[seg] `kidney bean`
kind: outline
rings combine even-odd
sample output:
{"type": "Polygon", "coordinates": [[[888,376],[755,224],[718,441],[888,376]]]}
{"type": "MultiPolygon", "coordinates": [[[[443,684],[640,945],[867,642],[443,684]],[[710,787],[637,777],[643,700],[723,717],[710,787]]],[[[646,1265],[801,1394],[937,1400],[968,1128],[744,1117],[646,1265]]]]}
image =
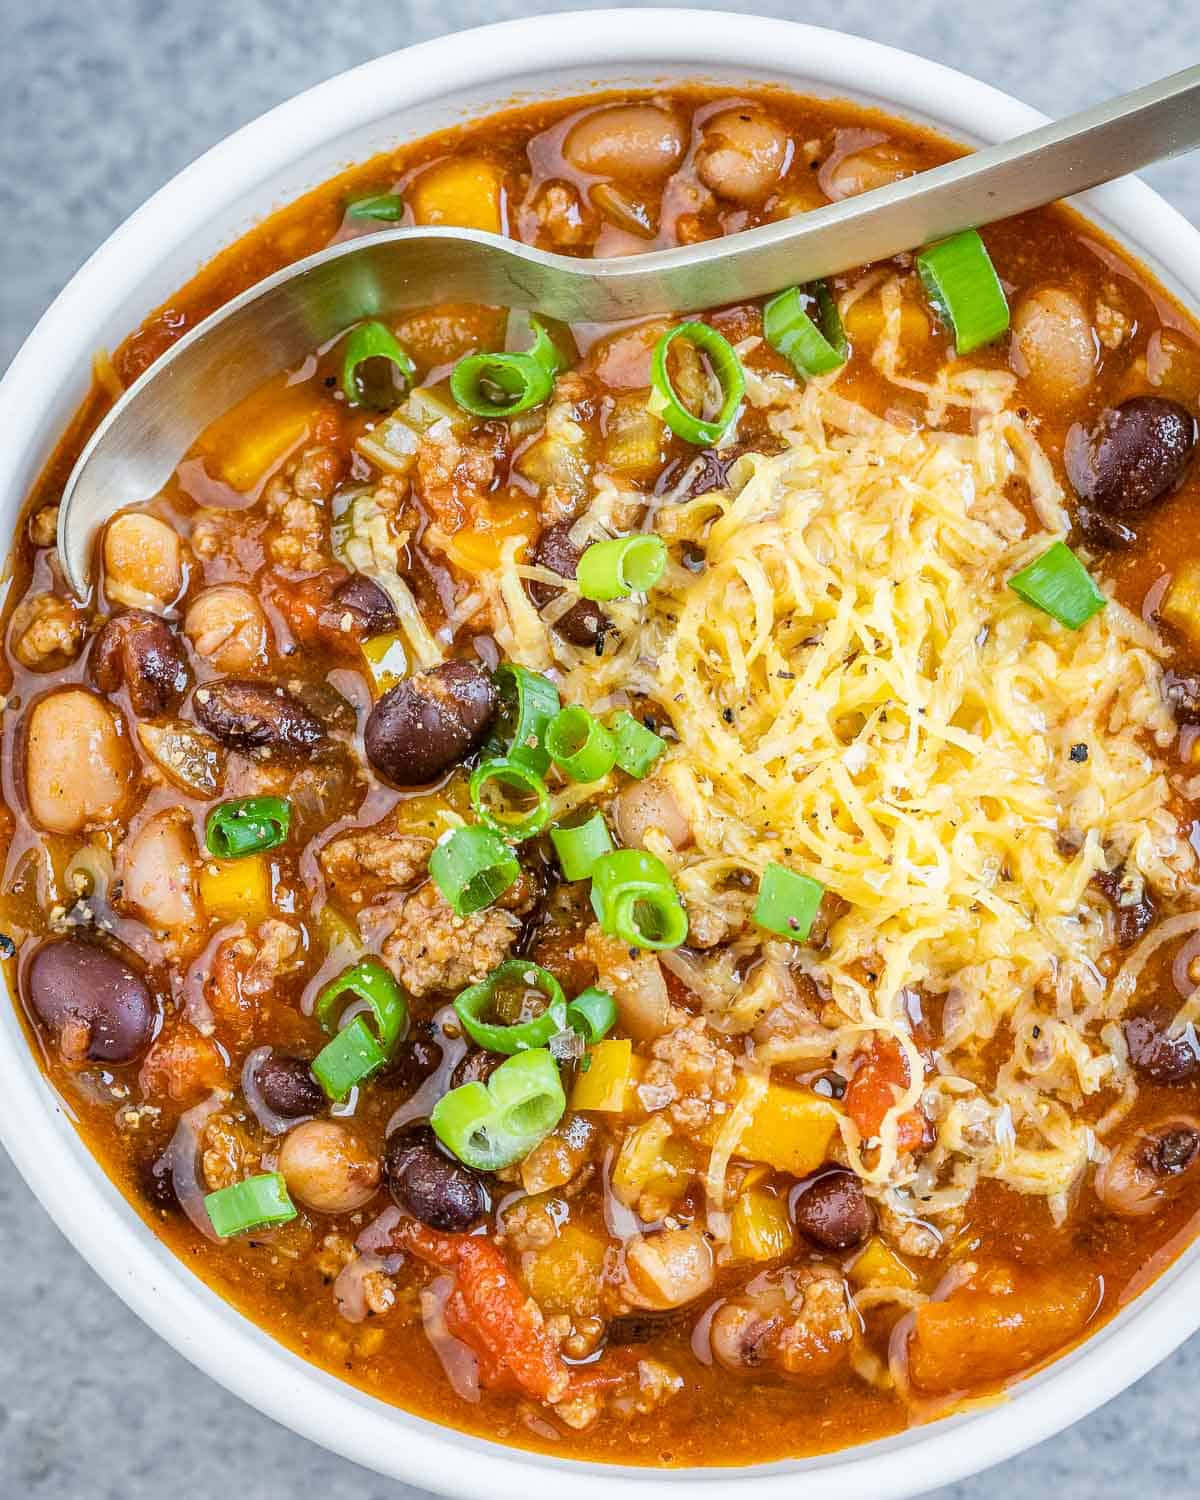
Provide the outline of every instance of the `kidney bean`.
{"type": "Polygon", "coordinates": [[[1168,1035],[1174,1013],[1168,1007],[1156,1006],[1141,1015],[1129,1017],[1123,1024],[1130,1061],[1135,1070],[1157,1083],[1180,1084],[1200,1077],[1200,1044],[1193,1026],[1188,1025],[1178,1037],[1168,1035]]]}
{"type": "Polygon", "coordinates": [[[259,1063],[254,1076],[267,1107],[277,1114],[287,1119],[315,1115],[322,1111],[326,1102],[325,1095],[313,1077],[307,1060],[272,1052],[259,1063]]]}
{"type": "MultiPolygon", "coordinates": [[[[570,538],[570,523],[562,522],[549,527],[541,533],[531,555],[531,562],[567,579],[575,579],[582,550],[570,538]]],[[[583,646],[593,645],[612,626],[609,618],[593,600],[580,600],[554,622],[553,629],[571,643],[583,646]]],[[[540,609],[559,597],[562,591],[544,582],[531,580],[527,585],[532,602],[540,609]]]]}
{"type": "Polygon", "coordinates": [[[860,1179],[852,1172],[839,1168],[833,1168],[800,1187],[793,1195],[791,1207],[796,1226],[820,1248],[831,1251],[842,1251],[861,1244],[871,1233],[874,1223],[873,1211],[865,1196],[860,1179]]]}
{"type": "Polygon", "coordinates": [[[177,705],[188,685],[186,661],[183,650],[174,634],[162,619],[147,611],[131,609],[109,619],[96,637],[89,660],[91,678],[101,692],[112,693],[125,683],[134,713],[143,718],[162,717],[177,705]]]}
{"type": "Polygon", "coordinates": [[[1106,513],[1144,510],[1174,487],[1180,479],[1197,442],[1197,421],[1181,404],[1159,396],[1138,396],[1103,412],[1090,430],[1077,422],[1068,433],[1063,456],[1069,480],[1080,498],[1106,513]]]}
{"type": "Polygon", "coordinates": [[[389,1141],[385,1152],[384,1171],[389,1189],[396,1203],[429,1227],[445,1232],[461,1232],[470,1228],[487,1208],[487,1196],[480,1179],[468,1168],[440,1151],[432,1130],[419,1126],[398,1133],[389,1141]]]}
{"type": "Polygon", "coordinates": [[[427,784],[467,756],[481,742],[495,714],[498,700],[491,678],[481,665],[454,659],[398,684],[375,703],[364,730],[364,745],[370,765],[386,780],[403,787],[427,784]]]}
{"type": "Polygon", "coordinates": [[[296,697],[277,686],[249,680],[226,679],[202,686],[194,695],[195,713],[202,725],[222,744],[241,751],[267,747],[276,752],[295,753],[313,751],[325,740],[325,729],[321,723],[296,697]]]}
{"type": "Polygon", "coordinates": [[[37,951],[26,970],[23,987],[26,1001],[40,1022],[53,1033],[63,1056],[72,1063],[87,1060],[125,1063],[140,1054],[149,1043],[156,1019],[156,1008],[148,985],[130,964],[106,949],[75,937],[49,941],[37,951]]]}
{"type": "Polygon", "coordinates": [[[392,632],[398,628],[398,618],[391,600],[382,587],[372,579],[362,573],[353,573],[333,590],[327,612],[331,623],[340,629],[346,614],[351,618],[351,631],[361,638],[392,632]]]}

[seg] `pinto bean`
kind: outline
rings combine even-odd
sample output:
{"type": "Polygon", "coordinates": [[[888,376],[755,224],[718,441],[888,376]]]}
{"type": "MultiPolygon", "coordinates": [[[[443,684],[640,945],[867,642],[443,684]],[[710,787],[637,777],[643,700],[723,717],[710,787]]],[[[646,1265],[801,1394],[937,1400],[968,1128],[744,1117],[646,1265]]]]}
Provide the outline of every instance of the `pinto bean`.
{"type": "Polygon", "coordinates": [[[377,1191],[381,1176],[379,1161],[360,1139],[343,1125],[331,1120],[312,1120],[295,1126],[286,1136],[278,1157],[278,1167],[291,1194],[306,1206],[318,1212],[333,1214],[349,1213],[363,1206],[377,1191]]]}
{"type": "Polygon", "coordinates": [[[297,698],[282,688],[265,683],[239,679],[225,679],[199,688],[194,696],[196,716],[204,727],[224,746],[241,750],[265,748],[284,753],[310,752],[319,747],[326,737],[323,725],[297,698]]]}
{"type": "Polygon", "coordinates": [[[858,1246],[869,1236],[874,1226],[874,1213],[864,1194],[861,1182],[853,1172],[834,1167],[802,1186],[792,1199],[792,1214],[797,1227],[821,1249],[838,1252],[858,1246]]]}
{"type": "Polygon", "coordinates": [[[1132,1016],[1125,1020],[1123,1028],[1131,1062],[1136,1071],[1158,1083],[1181,1084],[1200,1077],[1200,1044],[1194,1026],[1189,1023],[1177,1037],[1169,1034],[1174,1014],[1167,1006],[1155,1006],[1142,1015],[1132,1016]]]}
{"type": "MultiPolygon", "coordinates": [[[[531,555],[531,562],[567,579],[575,579],[582,550],[571,539],[569,522],[561,522],[549,527],[541,533],[531,555]]],[[[593,600],[580,600],[554,622],[553,629],[566,640],[580,646],[594,645],[612,625],[609,618],[593,600]]],[[[543,581],[529,581],[528,590],[533,603],[540,609],[559,597],[562,591],[543,581]]]]}
{"type": "Polygon", "coordinates": [[[374,705],[365,727],[364,744],[369,763],[385,780],[402,787],[427,784],[467,756],[482,740],[497,710],[498,698],[491,678],[480,665],[453,659],[393,687],[374,705]]]}
{"type": "Polygon", "coordinates": [[[148,984],[130,964],[107,949],[74,937],[45,942],[36,952],[27,969],[22,986],[27,1003],[41,1023],[53,1033],[64,1058],[75,1063],[87,1060],[124,1063],[138,1056],[149,1043],[157,1014],[148,984]]]}
{"type": "Polygon", "coordinates": [[[705,124],[703,141],[697,156],[697,173],[703,183],[716,195],[747,206],[762,203],[789,168],[792,151],[792,141],[786,129],[763,110],[753,107],[739,107],[717,114],[705,124]]]}
{"type": "Polygon", "coordinates": [[[1192,1176],[1200,1160],[1200,1121],[1190,1116],[1175,1116],[1134,1132],[1124,1139],[1095,1175],[1095,1191],[1102,1204],[1121,1217],[1143,1217],[1154,1213],[1178,1193],[1192,1176]]]}
{"type": "Polygon", "coordinates": [[[100,691],[111,694],[123,684],[127,687],[132,708],[139,718],[159,718],[171,711],[180,701],[188,682],[186,659],[177,638],[162,619],[147,611],[132,608],[109,619],[95,638],[88,664],[92,680],[100,691]]]}
{"type": "Polygon", "coordinates": [[[666,177],[676,168],[684,155],[686,140],[683,123],[674,112],[652,103],[607,106],[590,112],[575,124],[567,134],[563,147],[564,157],[578,170],[605,177],[657,180],[666,177]]]}
{"type": "Polygon", "coordinates": [[[399,623],[393,603],[382,587],[370,577],[360,573],[355,573],[337,585],[331,594],[328,612],[340,628],[345,616],[349,615],[354,633],[363,638],[395,631],[399,623]]]}
{"type": "Polygon", "coordinates": [[[1079,497],[1104,513],[1144,510],[1170,491],[1180,480],[1197,443],[1197,420],[1183,405],[1160,396],[1139,396],[1104,411],[1090,429],[1077,422],[1068,432],[1063,456],[1069,480],[1079,497]]]}
{"type": "Polygon", "coordinates": [[[26,721],[25,768],[27,797],[32,820],[47,832],[69,834],[80,832],[91,824],[109,823],[121,817],[128,808],[135,771],[134,759],[123,726],[101,699],[87,689],[75,688],[48,695],[34,703],[26,721]]]}
{"type": "Polygon", "coordinates": [[[248,589],[230,584],[208,588],[199,593],[188,608],[183,628],[197,654],[218,671],[225,673],[245,672],[266,664],[269,639],[269,628],[265,614],[258,601],[248,589]]]}
{"type": "Polygon", "coordinates": [[[272,1052],[258,1064],[253,1075],[267,1107],[284,1118],[298,1118],[317,1114],[324,1108],[326,1101],[323,1092],[313,1077],[309,1064],[305,1059],[272,1052]]]}
{"type": "Polygon", "coordinates": [[[1011,362],[1016,373],[1024,378],[1039,395],[1054,401],[1070,401],[1082,395],[1095,378],[1096,351],[1093,331],[1085,309],[1075,293],[1060,287],[1044,286],[1031,291],[1022,298],[1013,317],[1011,362]]]}
{"type": "Polygon", "coordinates": [[[183,585],[182,547],[177,533],[164,521],[146,513],[130,512],[116,517],[106,528],[103,546],[105,594],[111,602],[150,609],[164,607],[177,597],[183,585]]]}
{"type": "Polygon", "coordinates": [[[395,1202],[431,1228],[450,1233],[458,1233],[469,1229],[487,1208],[487,1197],[480,1179],[468,1168],[440,1151],[432,1131],[425,1127],[417,1126],[399,1133],[388,1142],[384,1160],[384,1171],[388,1187],[395,1202]]]}
{"type": "Polygon", "coordinates": [[[664,782],[650,778],[627,786],[614,798],[612,810],[617,830],[623,844],[630,847],[643,848],[647,833],[652,829],[661,832],[675,849],[682,849],[692,843],[693,833],[685,815],[674,795],[664,782]]]}

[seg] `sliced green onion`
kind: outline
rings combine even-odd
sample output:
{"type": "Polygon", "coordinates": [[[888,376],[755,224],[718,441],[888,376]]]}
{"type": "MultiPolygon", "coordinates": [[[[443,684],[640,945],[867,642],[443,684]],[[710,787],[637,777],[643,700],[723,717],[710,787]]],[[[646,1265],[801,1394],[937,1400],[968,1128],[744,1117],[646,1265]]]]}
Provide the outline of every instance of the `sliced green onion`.
{"type": "Polygon", "coordinates": [[[655,535],[640,535],[601,541],[590,544],[580,558],[577,567],[577,586],[582,597],[594,600],[610,600],[636,593],[647,593],[662,577],[667,561],[667,548],[662,538],[655,535]]]}
{"type": "Polygon", "coordinates": [[[429,1122],[439,1140],[457,1158],[472,1169],[485,1172],[496,1171],[520,1161],[558,1124],[567,1106],[557,1063],[547,1049],[541,1048],[512,1055],[493,1072],[487,1082],[472,1081],[448,1092],[434,1105],[429,1122]]]}
{"type": "Polygon", "coordinates": [[[385,1052],[389,1052],[406,1033],[409,1019],[409,1006],[403,990],[389,970],[377,959],[367,956],[324,986],[318,994],[314,1009],[316,1018],[327,1032],[333,1032],[349,997],[367,1003],[375,1020],[377,1039],[385,1052]]]}
{"type": "Polygon", "coordinates": [[[310,1064],[311,1072],[329,1099],[339,1103],[358,1085],[370,1077],[387,1063],[387,1056],[369,1027],[363,1015],[356,1017],[319,1051],[310,1064]]]}
{"type": "MultiPolygon", "coordinates": [[[[405,386],[412,383],[416,374],[416,366],[388,327],[381,322],[371,321],[359,325],[350,334],[347,340],[341,374],[341,388],[349,405],[354,406],[365,404],[368,400],[358,368],[367,361],[381,357],[389,361],[399,373],[405,386]]],[[[391,404],[384,393],[375,404],[386,405],[391,404]]]]}
{"type": "Polygon", "coordinates": [[[637,849],[620,849],[602,857],[596,863],[592,875],[591,904],[603,930],[631,947],[659,950],[677,947],[686,939],[688,930],[687,914],[667,868],[655,855],[637,849]]]}
{"type": "Polygon", "coordinates": [[[489,906],[517,880],[520,874],[519,862],[507,844],[492,831],[478,824],[452,829],[438,841],[429,857],[430,874],[441,893],[457,916],[465,917],[489,906]]]}
{"type": "Polygon", "coordinates": [[[761,878],[753,919],[757,925],[780,936],[796,941],[803,941],[808,937],[822,900],[825,888],[818,880],[776,863],[768,863],[761,878]]]}
{"type": "Polygon", "coordinates": [[[508,759],[522,761],[539,775],[544,775],[552,763],[544,746],[544,737],[547,726],[560,707],[560,698],[556,687],[548,678],[521,666],[506,663],[498,668],[493,678],[500,700],[497,732],[508,759]]]}
{"type": "Polygon", "coordinates": [[[209,852],[217,858],[232,859],[278,847],[286,841],[290,829],[291,805],[286,799],[268,796],[232,800],[221,804],[212,810],[206,821],[205,837],[209,852]]]}
{"type": "Polygon", "coordinates": [[[510,959],[499,965],[488,978],[460,993],[453,1004],[463,1028],[476,1044],[490,1051],[509,1055],[543,1046],[566,1026],[566,999],[560,984],[550,972],[529,960],[510,959]],[[545,1009],[534,1017],[510,1023],[485,1021],[484,1017],[494,1008],[498,993],[512,990],[527,995],[530,990],[539,991],[546,1001],[545,1009]]]}
{"type": "Polygon", "coordinates": [[[716,443],[731,425],[744,394],[745,378],[741,364],[733,348],[719,332],[707,324],[699,322],[686,322],[670,330],[659,339],[654,351],[651,368],[652,399],[650,409],[662,417],[675,434],[693,444],[704,446],[716,443]],[[722,403],[716,416],[709,421],[694,414],[682,404],[674,388],[668,371],[667,358],[670,345],[680,336],[707,356],[722,392],[722,403]]]}
{"type": "Polygon", "coordinates": [[[972,228],[924,248],[916,257],[916,265],[927,293],[937,312],[953,331],[957,354],[964,355],[996,339],[1009,328],[1010,318],[1008,304],[991,259],[978,232],[972,228]]]}
{"type": "Polygon", "coordinates": [[[388,222],[394,222],[403,218],[404,208],[403,198],[396,192],[383,192],[354,199],[347,202],[345,211],[348,217],[359,219],[371,219],[388,222]]]}
{"type": "Polygon", "coordinates": [[[594,986],[583,991],[567,1005],[566,1016],[568,1024],[583,1035],[586,1041],[593,1044],[602,1039],[615,1025],[617,1018],[617,1008],[613,996],[604,990],[594,986]]]}
{"type": "Polygon", "coordinates": [[[824,282],[819,280],[807,287],[794,286],[782,292],[767,302],[763,310],[764,335],[769,345],[790,361],[801,375],[807,378],[826,374],[842,365],[849,356],[849,347],[836,303],[824,282]]]}
{"type": "Polygon", "coordinates": [[[1008,580],[1009,587],[1028,603],[1050,615],[1068,628],[1077,629],[1106,606],[1107,600],[1076,556],[1062,541],[1056,541],[1040,556],[1008,580]]]}
{"type": "Polygon", "coordinates": [[[555,764],[572,779],[578,782],[592,782],[605,777],[616,763],[616,738],[587,710],[577,705],[569,705],[558,712],[548,725],[545,736],[545,746],[555,764]]]}
{"type": "Polygon", "coordinates": [[[637,779],[643,779],[667,748],[667,741],[623,709],[611,721],[609,727],[615,738],[617,747],[616,763],[619,768],[637,779]]]}
{"type": "Polygon", "coordinates": [[[558,351],[543,324],[537,318],[530,318],[530,325],[536,337],[530,351],[518,353],[481,353],[464,358],[455,365],[450,377],[450,390],[458,405],[473,415],[483,418],[501,418],[519,414],[543,403],[552,394],[555,378],[561,363],[558,351]]]}
{"type": "Polygon", "coordinates": [[[283,1176],[276,1171],[251,1177],[205,1195],[204,1206],[214,1231],[220,1238],[228,1238],[246,1231],[285,1223],[297,1217],[297,1211],[289,1196],[283,1176]]]}
{"type": "Polygon", "coordinates": [[[550,837],[558,856],[564,877],[569,881],[576,881],[590,878],[597,860],[615,848],[603,814],[596,810],[585,822],[571,826],[560,826],[551,830],[550,837]]]}
{"type": "Polygon", "coordinates": [[[484,760],[470,776],[469,791],[472,807],[483,824],[511,842],[530,838],[542,830],[550,820],[551,808],[549,792],[543,779],[526,764],[513,758],[500,757],[484,760]],[[507,787],[534,799],[534,806],[525,812],[505,812],[484,800],[487,787],[507,787]]]}

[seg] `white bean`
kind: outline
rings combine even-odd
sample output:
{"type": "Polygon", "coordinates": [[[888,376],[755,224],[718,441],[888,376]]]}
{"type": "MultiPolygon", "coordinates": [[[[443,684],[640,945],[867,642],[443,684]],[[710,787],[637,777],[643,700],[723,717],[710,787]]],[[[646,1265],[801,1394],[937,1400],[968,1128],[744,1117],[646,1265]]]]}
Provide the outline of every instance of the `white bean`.
{"type": "Polygon", "coordinates": [[[1034,290],[1023,297],[1013,317],[1011,359],[1012,368],[1042,397],[1055,401],[1071,401],[1082,395],[1093,381],[1096,371],[1096,347],[1095,336],[1084,306],[1075,294],[1061,287],[1045,286],[1034,290]]]}
{"type": "Polygon", "coordinates": [[[744,205],[758,204],[767,197],[788,169],[792,156],[792,141],[785,128],[762,110],[751,107],[741,107],[721,112],[705,123],[703,143],[697,157],[697,171],[701,181],[716,195],[744,205]]]}
{"type": "Polygon", "coordinates": [[[655,179],[666,177],[679,165],[685,150],[684,127],[676,114],[653,104],[629,104],[604,107],[589,113],[573,126],[566,137],[563,149],[564,156],[578,170],[605,177],[655,179]]]}
{"type": "Polygon", "coordinates": [[[29,811],[35,823],[49,832],[69,834],[122,817],[129,804],[135,767],[129,741],[113,712],[98,696],[82,688],[74,688],[39,699],[31,709],[26,723],[25,772],[29,811]]]}

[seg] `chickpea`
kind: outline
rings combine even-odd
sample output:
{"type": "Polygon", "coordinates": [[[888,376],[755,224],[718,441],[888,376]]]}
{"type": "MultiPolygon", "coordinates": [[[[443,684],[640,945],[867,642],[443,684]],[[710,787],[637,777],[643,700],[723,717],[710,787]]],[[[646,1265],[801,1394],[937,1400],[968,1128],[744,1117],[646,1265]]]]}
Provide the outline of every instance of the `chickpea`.
{"type": "Polygon", "coordinates": [[[1096,349],[1095,338],[1086,310],[1077,296],[1062,287],[1044,286],[1027,294],[1018,305],[1013,319],[1010,364],[1042,398],[1062,402],[1073,401],[1082,395],[1093,381],[1096,371],[1096,349]]]}
{"type": "Polygon", "coordinates": [[[664,179],[678,166],[684,155],[686,140],[683,124],[674,112],[652,104],[629,104],[604,107],[588,113],[571,128],[563,145],[564,157],[578,170],[604,177],[649,180],[664,179]]]}
{"type": "Polygon", "coordinates": [[[307,1207],[319,1212],[333,1214],[347,1213],[363,1206],[377,1191],[381,1178],[380,1163],[359,1138],[338,1122],[326,1120],[312,1120],[296,1126],[287,1135],[279,1155],[278,1168],[284,1177],[290,1193],[307,1207]]]}
{"type": "Polygon", "coordinates": [[[177,597],[183,584],[182,547],[177,533],[162,520],[144,513],[130,512],[117,516],[106,529],[103,547],[106,593],[109,600],[132,607],[161,610],[177,597]]]}
{"type": "Polygon", "coordinates": [[[235,585],[221,585],[203,590],[188,608],[184,623],[184,631],[196,652],[221,673],[241,673],[265,665],[269,640],[268,625],[264,611],[249,590],[235,585]]]}
{"type": "Polygon", "coordinates": [[[830,173],[827,180],[822,176],[830,195],[835,201],[874,190],[913,175],[920,168],[916,158],[903,147],[889,143],[880,143],[845,156],[830,173]]]}
{"type": "Polygon", "coordinates": [[[129,804],[136,764],[122,723],[96,694],[79,687],[41,697],[30,710],[26,723],[25,770],[29,811],[35,823],[48,832],[64,834],[78,833],[90,825],[110,822],[122,816],[129,804]]]}
{"type": "Polygon", "coordinates": [[[713,1256],[708,1242],[698,1230],[682,1229],[665,1229],[634,1237],[625,1246],[625,1279],[621,1289],[623,1297],[634,1306],[655,1310],[663,1310],[683,1306],[701,1297],[711,1288],[714,1278],[713,1256]]]}
{"type": "Polygon", "coordinates": [[[748,206],[762,203],[790,167],[793,149],[791,138],[783,126],[758,108],[742,107],[721,112],[705,124],[703,142],[697,157],[697,171],[701,181],[717,196],[748,206]]]}

